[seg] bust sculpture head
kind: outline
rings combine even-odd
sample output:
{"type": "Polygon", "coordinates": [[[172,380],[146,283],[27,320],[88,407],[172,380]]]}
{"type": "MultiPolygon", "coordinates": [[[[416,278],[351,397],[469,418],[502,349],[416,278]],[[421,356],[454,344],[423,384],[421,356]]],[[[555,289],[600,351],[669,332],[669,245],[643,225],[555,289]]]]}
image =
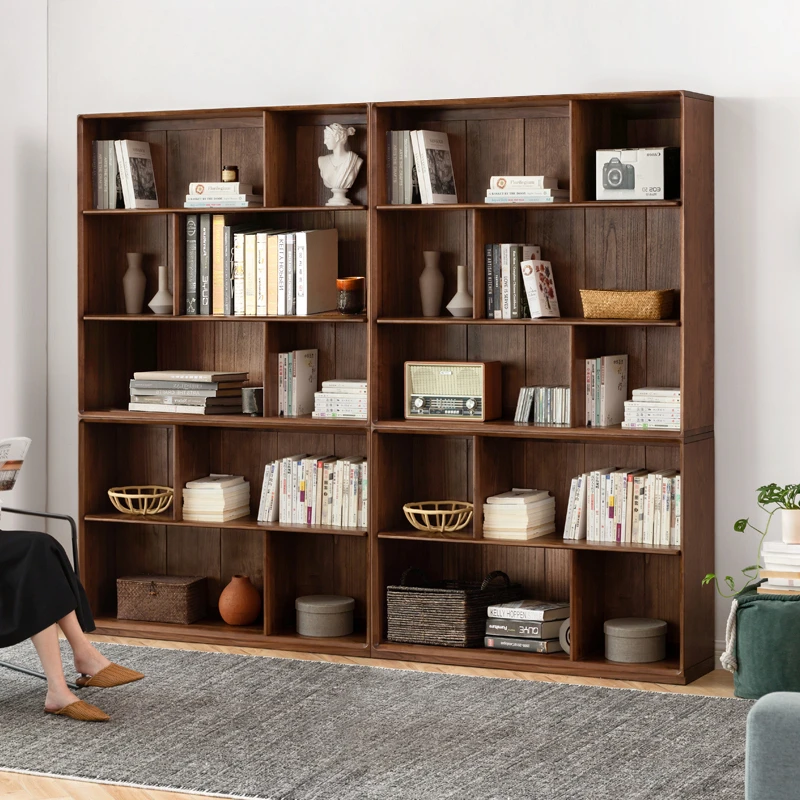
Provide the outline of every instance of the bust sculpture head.
{"type": "Polygon", "coordinates": [[[339,206],[350,205],[351,201],[346,196],[346,192],[353,185],[363,161],[357,154],[347,149],[347,139],[356,133],[356,129],[351,126],[346,127],[339,123],[332,123],[324,128],[323,140],[326,148],[333,152],[319,157],[318,163],[322,179],[325,186],[333,191],[333,195],[326,204],[339,206]]]}
{"type": "Polygon", "coordinates": [[[351,126],[345,127],[339,123],[331,123],[324,129],[324,144],[330,150],[335,152],[338,146],[344,147],[348,138],[355,134],[355,128],[351,126]]]}

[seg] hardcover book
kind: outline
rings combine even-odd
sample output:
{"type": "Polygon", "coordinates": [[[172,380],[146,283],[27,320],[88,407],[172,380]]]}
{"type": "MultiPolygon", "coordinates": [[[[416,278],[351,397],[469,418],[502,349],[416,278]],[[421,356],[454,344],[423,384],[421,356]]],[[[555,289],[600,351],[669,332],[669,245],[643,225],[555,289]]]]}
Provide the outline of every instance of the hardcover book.
{"type": "Polygon", "coordinates": [[[551,264],[549,261],[537,260],[526,260],[521,263],[522,277],[532,319],[560,317],[558,302],[551,264]]]}
{"type": "Polygon", "coordinates": [[[546,622],[531,622],[520,620],[508,620],[493,618],[487,618],[485,631],[488,636],[525,638],[532,639],[549,639],[558,638],[563,620],[557,620],[546,622]]]}
{"type": "Polygon", "coordinates": [[[335,310],[337,306],[336,280],[338,276],[338,231],[334,228],[323,230],[300,231],[295,234],[296,282],[296,314],[302,316],[335,310]]]}
{"type": "Polygon", "coordinates": [[[523,651],[541,653],[549,653],[562,652],[563,649],[560,643],[559,639],[547,639],[543,640],[506,637],[494,637],[486,636],[484,640],[484,645],[488,648],[523,651]]]}
{"type": "Polygon", "coordinates": [[[199,315],[211,315],[212,306],[211,239],[212,231],[211,216],[203,213],[200,217],[199,276],[198,288],[199,302],[199,315]]]}
{"type": "Polygon", "coordinates": [[[121,165],[128,188],[129,200],[126,207],[134,209],[159,208],[153,164],[149,143],[132,140],[121,140],[122,159],[121,165]]]}
{"type": "Polygon", "coordinates": [[[434,204],[449,204],[458,202],[457,197],[453,166],[447,133],[436,131],[421,130],[417,132],[422,164],[422,173],[420,180],[424,187],[428,202],[434,204]]]}
{"type": "Polygon", "coordinates": [[[198,216],[194,214],[189,214],[186,219],[186,293],[186,315],[198,315],[198,216]]]}
{"type": "Polygon", "coordinates": [[[561,620],[569,617],[569,603],[539,601],[537,600],[524,599],[488,607],[488,616],[492,618],[524,620],[541,622],[555,620],[561,620]]]}

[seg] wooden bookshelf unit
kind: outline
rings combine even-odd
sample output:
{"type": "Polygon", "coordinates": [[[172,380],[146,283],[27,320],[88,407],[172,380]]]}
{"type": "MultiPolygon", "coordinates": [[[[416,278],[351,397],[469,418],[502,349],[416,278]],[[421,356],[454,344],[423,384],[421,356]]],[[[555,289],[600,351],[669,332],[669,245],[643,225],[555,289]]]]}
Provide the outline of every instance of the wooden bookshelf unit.
{"type": "Polygon", "coordinates": [[[714,319],[713,98],[688,92],[655,92],[89,115],[78,118],[80,510],[82,574],[100,633],[681,684],[713,669],[713,592],[700,581],[714,563],[714,319]],[[222,164],[238,164],[241,180],[263,190],[264,207],[224,212],[233,222],[256,221],[272,228],[338,228],[340,275],[367,276],[367,314],[359,316],[217,317],[183,316],[185,224],[184,198],[190,181],[218,181],[222,164]],[[524,585],[527,596],[571,602],[572,653],[549,655],[391,643],[386,639],[386,591],[410,565],[424,569],[431,578],[478,579],[499,568],[524,585]],[[614,545],[561,539],[571,478],[582,472],[611,465],[682,471],[683,525],[681,546],[614,545]],[[264,463],[297,452],[368,456],[370,520],[366,530],[256,523],[264,463]],[[503,417],[486,423],[403,419],[403,363],[427,360],[501,360],[503,417]],[[152,369],[247,370],[250,385],[265,386],[264,417],[136,413],[126,411],[132,372],[152,369]],[[682,387],[681,431],[583,428],[585,358],[617,353],[629,355],[629,390],[649,385],[682,387]],[[553,265],[562,319],[485,319],[484,244],[495,242],[536,242],[553,265]],[[456,205],[388,205],[385,134],[389,129],[440,129],[449,135],[459,201],[456,205]],[[277,416],[277,353],[318,347],[320,379],[368,378],[370,419],[362,422],[277,416]],[[593,200],[596,148],[676,145],[681,148],[681,198],[673,201],[601,202],[593,200]],[[144,211],[92,209],[91,141],[115,137],[150,141],[161,209],[144,211]],[[139,573],[208,576],[210,619],[188,626],[117,620],[116,577],[139,573]],[[535,486],[555,494],[558,534],[519,543],[482,539],[481,504],[487,496],[514,486],[535,486]],[[223,524],[184,523],[181,512],[184,483],[211,472],[243,473],[250,482],[253,516],[223,524]],[[653,321],[583,320],[579,289],[678,289],[680,298],[673,319],[653,321]],[[667,658],[654,664],[619,664],[604,660],[604,619],[643,615],[668,621],[667,658]],[[349,146],[365,158],[347,208],[329,208],[317,167],[325,126],[333,121],[356,127],[349,146]],[[320,592],[355,597],[356,633],[340,639],[307,639],[294,633],[294,597],[320,592]],[[445,304],[455,292],[456,264],[467,264],[474,303],[473,318],[422,318],[418,284],[424,250],[441,250],[445,304]],[[158,264],[168,265],[174,298],[174,316],[126,315],[121,283],[128,251],[144,252],[148,300],[155,291],[158,264]],[[491,174],[551,174],[570,190],[570,202],[550,205],[486,205],[483,201],[491,174]],[[526,385],[571,385],[572,428],[513,424],[519,387],[526,385]],[[471,500],[477,508],[471,526],[455,535],[424,534],[409,527],[401,510],[405,502],[432,499],[471,500]],[[264,593],[263,618],[245,628],[226,626],[215,613],[218,594],[234,573],[246,573],[264,593]],[[175,505],[159,517],[143,519],[115,513],[105,492],[113,485],[162,484],[174,487],[175,505]]]}

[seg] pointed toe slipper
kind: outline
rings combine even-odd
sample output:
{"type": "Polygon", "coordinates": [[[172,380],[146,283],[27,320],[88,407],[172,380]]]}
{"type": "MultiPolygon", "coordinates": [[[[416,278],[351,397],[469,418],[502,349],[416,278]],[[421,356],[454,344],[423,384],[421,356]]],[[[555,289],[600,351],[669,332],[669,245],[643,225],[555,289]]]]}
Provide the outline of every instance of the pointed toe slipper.
{"type": "Polygon", "coordinates": [[[101,710],[93,705],[80,700],[72,703],[56,711],[52,711],[45,709],[45,713],[56,715],[64,716],[78,721],[105,722],[110,720],[109,716],[101,710]]]}
{"type": "Polygon", "coordinates": [[[140,680],[145,676],[141,673],[124,667],[115,663],[112,663],[93,676],[83,675],[76,680],[77,684],[82,687],[112,688],[140,680]]]}

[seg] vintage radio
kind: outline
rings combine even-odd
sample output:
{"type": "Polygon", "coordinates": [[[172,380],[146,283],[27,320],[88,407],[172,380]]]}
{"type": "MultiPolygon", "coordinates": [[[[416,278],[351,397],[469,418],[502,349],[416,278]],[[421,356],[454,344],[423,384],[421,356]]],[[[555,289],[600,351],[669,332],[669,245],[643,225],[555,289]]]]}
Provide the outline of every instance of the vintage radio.
{"type": "Polygon", "coordinates": [[[488,362],[405,362],[404,401],[406,419],[426,418],[483,421],[501,417],[501,362],[488,362]]]}

